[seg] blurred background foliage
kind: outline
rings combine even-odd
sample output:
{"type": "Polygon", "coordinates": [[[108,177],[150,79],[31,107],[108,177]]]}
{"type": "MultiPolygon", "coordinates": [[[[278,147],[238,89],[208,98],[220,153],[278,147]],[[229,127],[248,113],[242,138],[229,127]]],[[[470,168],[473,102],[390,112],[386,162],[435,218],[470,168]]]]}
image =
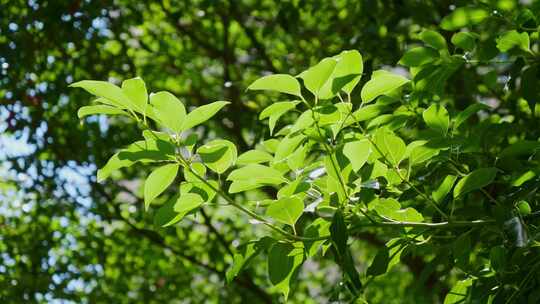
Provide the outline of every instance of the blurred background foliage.
{"type": "MultiPolygon", "coordinates": [[[[294,1],[249,0],[235,1],[194,1],[0,0],[0,207],[0,300],[4,303],[238,303],[242,302],[271,303],[273,295],[266,278],[264,258],[257,258],[250,268],[231,284],[224,284],[224,273],[231,263],[234,247],[260,234],[259,228],[229,209],[204,209],[201,215],[170,228],[159,228],[152,223],[152,215],[143,212],[139,182],[147,173],[139,169],[124,170],[114,181],[96,183],[95,172],[114,152],[140,135],[137,128],[121,118],[107,120],[103,117],[85,119],[83,127],[75,114],[79,107],[89,103],[89,96],[80,90],[67,89],[68,84],[81,79],[96,79],[116,82],[137,76],[143,77],[151,91],[169,90],[188,105],[196,106],[217,100],[232,101],[208,127],[199,130],[205,138],[218,136],[235,141],[242,152],[253,147],[268,131],[256,116],[270,101],[254,93],[245,93],[246,86],[259,76],[278,72],[296,74],[324,57],[334,55],[345,49],[358,49],[364,57],[364,75],[385,66],[396,66],[405,51],[418,42],[422,29],[437,29],[450,41],[453,32],[439,29],[440,20],[458,7],[470,5],[471,1],[368,0],[294,1]]],[[[455,281],[455,275],[437,255],[419,250],[416,254],[403,254],[401,264],[384,276],[375,278],[366,288],[366,298],[372,303],[436,303],[442,300],[455,281]]],[[[450,76],[445,89],[455,97],[456,108],[462,109],[479,98],[514,100],[524,114],[535,110],[515,97],[523,92],[517,80],[524,63],[517,60],[505,65],[465,66],[450,76]],[[481,83],[488,77],[495,77],[491,87],[481,83]]],[[[537,35],[537,22],[540,5],[534,1],[487,0],[474,2],[490,11],[489,20],[478,25],[457,21],[457,28],[469,26],[482,35],[479,50],[489,60],[496,56],[495,37],[504,31],[515,29],[537,35]]],[[[340,275],[330,261],[315,259],[306,263],[289,301],[296,303],[322,303],[330,301],[340,275]]],[[[354,235],[353,254],[359,270],[365,270],[377,252],[393,235],[364,231],[354,235]]],[[[537,69],[528,73],[537,84],[537,69]]],[[[537,118],[522,126],[525,133],[537,118]]]]}

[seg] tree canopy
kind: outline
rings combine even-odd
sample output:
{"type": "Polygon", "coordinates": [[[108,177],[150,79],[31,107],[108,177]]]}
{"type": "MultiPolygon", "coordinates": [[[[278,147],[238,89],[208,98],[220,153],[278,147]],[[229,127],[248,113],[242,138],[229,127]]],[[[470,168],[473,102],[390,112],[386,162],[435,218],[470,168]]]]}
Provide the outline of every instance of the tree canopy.
{"type": "Polygon", "coordinates": [[[249,301],[256,303],[539,303],[539,148],[539,2],[510,0],[441,1],[269,1],[0,1],[0,279],[0,299],[5,302],[132,303],[241,303],[249,301]]]}

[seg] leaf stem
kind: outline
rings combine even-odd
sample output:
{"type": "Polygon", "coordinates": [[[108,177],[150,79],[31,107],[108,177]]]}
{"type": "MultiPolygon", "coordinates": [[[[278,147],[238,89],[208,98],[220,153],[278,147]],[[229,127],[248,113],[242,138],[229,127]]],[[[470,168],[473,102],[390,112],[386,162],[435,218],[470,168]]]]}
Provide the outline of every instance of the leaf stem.
{"type": "Polygon", "coordinates": [[[447,222],[449,221],[432,223],[422,222],[393,221],[389,222],[367,223],[357,224],[352,226],[351,230],[359,229],[365,227],[425,227],[445,229],[449,229],[463,227],[467,227],[486,226],[496,224],[495,220],[475,220],[471,221],[457,221],[447,222]]]}

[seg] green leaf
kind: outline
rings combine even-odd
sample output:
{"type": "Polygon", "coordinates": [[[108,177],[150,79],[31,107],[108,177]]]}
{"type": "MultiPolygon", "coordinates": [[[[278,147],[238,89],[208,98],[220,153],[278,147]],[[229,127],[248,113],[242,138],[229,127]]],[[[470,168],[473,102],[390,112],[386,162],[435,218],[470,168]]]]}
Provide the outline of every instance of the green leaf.
{"type": "Polygon", "coordinates": [[[384,112],[388,107],[385,105],[375,104],[371,104],[373,105],[367,105],[362,107],[354,112],[353,111],[353,116],[355,120],[355,121],[360,122],[369,120],[374,118],[378,116],[384,112]]]}
{"type": "Polygon", "coordinates": [[[202,146],[197,149],[197,152],[206,166],[217,173],[220,174],[224,172],[231,166],[236,162],[237,155],[237,151],[236,147],[232,142],[225,140],[220,139],[216,139],[209,142],[202,146]]]}
{"type": "Polygon", "coordinates": [[[527,201],[521,200],[516,204],[516,208],[517,208],[521,216],[526,216],[530,215],[532,211],[530,205],[527,201]]]}
{"type": "Polygon", "coordinates": [[[290,128],[290,133],[295,133],[295,132],[303,130],[309,127],[314,124],[313,115],[312,110],[308,110],[304,112],[298,117],[298,118],[291,129],[290,128]]]}
{"type": "MultiPolygon", "coordinates": [[[[199,195],[203,200],[204,202],[209,203],[214,199],[216,195],[216,191],[213,189],[218,189],[219,185],[217,181],[213,180],[206,180],[209,185],[206,184],[197,179],[196,181],[182,182],[180,186],[180,192],[182,195],[185,194],[190,193],[199,195]]],[[[184,173],[187,181],[187,170],[184,173]]]]}
{"type": "Polygon", "coordinates": [[[274,157],[274,162],[277,163],[282,161],[288,158],[305,139],[306,138],[304,135],[300,134],[299,135],[293,136],[292,137],[288,136],[283,138],[279,144],[276,150],[274,157]]]}
{"type": "Polygon", "coordinates": [[[537,176],[537,172],[531,170],[527,170],[527,171],[521,174],[514,179],[511,184],[514,187],[519,187],[525,183],[526,182],[537,176]]]}
{"type": "Polygon", "coordinates": [[[409,82],[409,80],[402,76],[383,70],[379,70],[374,72],[373,73],[371,79],[365,84],[361,91],[361,97],[363,103],[368,103],[372,101],[379,96],[382,95],[388,94],[398,88],[409,82]]]}
{"type": "Polygon", "coordinates": [[[444,38],[441,34],[435,31],[431,30],[425,30],[420,33],[420,39],[429,46],[434,48],[438,50],[446,50],[447,48],[446,40],[444,38]]]}
{"type": "Polygon", "coordinates": [[[332,58],[325,58],[316,65],[296,76],[303,79],[305,87],[315,96],[320,99],[324,99],[328,98],[328,89],[325,93],[321,90],[327,81],[332,81],[331,76],[337,63],[337,60],[332,58]]]}
{"type": "Polygon", "coordinates": [[[433,104],[423,112],[423,118],[426,123],[428,127],[434,130],[443,135],[446,135],[449,125],[450,119],[449,121],[449,116],[448,112],[445,107],[438,104],[433,104]]]}
{"type": "Polygon", "coordinates": [[[432,199],[439,204],[442,203],[445,198],[450,192],[457,178],[457,176],[451,175],[447,175],[443,180],[442,182],[432,194],[432,199]]]}
{"type": "Polygon", "coordinates": [[[504,148],[499,155],[501,157],[517,157],[524,156],[529,157],[539,152],[540,150],[540,141],[534,141],[524,140],[516,142],[509,146],[504,148]]]}
{"type": "Polygon", "coordinates": [[[121,108],[125,108],[140,111],[145,110],[140,108],[131,101],[124,93],[121,88],[111,83],[103,81],[84,80],[69,85],[69,87],[79,87],[96,96],[104,98],[111,102],[113,104],[121,108]]]}
{"type": "Polygon", "coordinates": [[[269,278],[274,287],[284,295],[285,301],[287,301],[290,289],[290,283],[296,276],[299,268],[304,260],[304,251],[299,242],[293,244],[277,242],[270,249],[268,256],[268,264],[267,266],[269,278]]]}
{"type": "Polygon", "coordinates": [[[411,166],[417,165],[422,163],[430,159],[439,154],[440,150],[440,149],[426,145],[421,145],[412,149],[409,157],[411,166]]]}
{"type": "Polygon", "coordinates": [[[185,118],[182,125],[181,130],[184,131],[192,128],[208,120],[212,117],[222,108],[226,105],[231,103],[226,101],[218,101],[198,107],[189,113],[185,118]]]}
{"type": "Polygon", "coordinates": [[[150,102],[153,107],[154,114],[158,120],[159,123],[173,131],[177,133],[182,132],[182,125],[186,117],[186,111],[183,103],[172,94],[166,91],[162,91],[150,95],[150,102]]]}
{"type": "Polygon", "coordinates": [[[250,181],[259,184],[266,184],[275,185],[280,184],[287,181],[281,172],[273,168],[258,164],[251,164],[234,170],[228,175],[227,180],[234,181],[250,181]]]}
{"type": "Polygon", "coordinates": [[[178,213],[174,211],[174,206],[176,202],[180,195],[181,194],[176,194],[164,203],[156,212],[153,220],[155,225],[162,227],[167,227],[172,225],[180,221],[183,217],[183,215],[179,215],[178,213]]]}
{"type": "Polygon", "coordinates": [[[524,32],[520,33],[515,30],[510,31],[506,32],[496,39],[497,44],[497,48],[502,52],[507,52],[514,48],[518,48],[522,50],[531,53],[530,46],[530,42],[528,33],[524,32]]]}
{"type": "Polygon", "coordinates": [[[400,262],[402,252],[404,251],[407,246],[407,243],[403,240],[399,238],[393,238],[385,244],[389,251],[389,259],[387,271],[400,262]]]}
{"type": "Polygon", "coordinates": [[[343,150],[343,154],[350,160],[352,167],[354,171],[358,172],[366,162],[370,155],[372,151],[371,143],[365,139],[364,140],[348,142],[344,144],[343,150]]]}
{"type": "Polygon", "coordinates": [[[146,87],[144,81],[139,77],[138,77],[122,81],[122,86],[121,88],[124,94],[130,99],[132,103],[136,105],[138,109],[142,110],[146,110],[148,99],[148,95],[146,87]]]}
{"type": "MultiPolygon", "coordinates": [[[[305,232],[305,237],[311,238],[326,237],[330,235],[329,228],[332,223],[323,218],[319,217],[319,218],[315,219],[311,224],[306,227],[305,232]]],[[[313,257],[317,252],[320,247],[325,241],[323,238],[322,240],[312,241],[305,241],[304,244],[306,251],[308,257],[313,257]]]]}
{"type": "Polygon", "coordinates": [[[386,247],[379,249],[374,259],[370,265],[367,270],[367,275],[370,276],[376,276],[381,275],[387,272],[388,266],[390,260],[389,251],[386,247]]]}
{"type": "Polygon", "coordinates": [[[97,181],[100,182],[108,177],[115,171],[125,167],[129,167],[137,162],[141,162],[145,163],[149,162],[167,160],[174,160],[175,148],[170,142],[158,139],[159,140],[151,139],[134,142],[126,148],[121,150],[112,156],[105,165],[105,166],[98,170],[97,175],[97,181]]]}
{"type": "Polygon", "coordinates": [[[451,39],[451,42],[456,46],[464,50],[469,51],[473,51],[476,45],[476,41],[477,37],[471,33],[469,32],[461,32],[454,34],[451,39]]]}
{"type": "Polygon", "coordinates": [[[400,60],[399,63],[406,66],[413,67],[420,66],[431,63],[439,58],[439,53],[432,48],[428,47],[416,47],[407,51],[400,60]]]}
{"type": "Polygon", "coordinates": [[[164,191],[165,191],[174,180],[178,172],[179,166],[178,164],[168,164],[160,167],[151,172],[144,184],[144,198],[145,210],[149,210],[148,209],[152,201],[157,197],[164,191]]]}
{"type": "Polygon", "coordinates": [[[444,92],[445,85],[448,78],[454,74],[465,61],[463,57],[459,55],[453,55],[445,59],[441,64],[435,65],[427,65],[420,67],[411,69],[411,72],[414,76],[414,87],[415,91],[425,91],[440,95],[444,92]]]}
{"type": "Polygon", "coordinates": [[[448,293],[445,298],[444,300],[444,304],[458,304],[467,303],[468,290],[472,285],[473,282],[471,278],[467,278],[469,279],[462,280],[457,282],[448,293]]]}
{"type": "Polygon", "coordinates": [[[374,204],[372,208],[381,216],[395,221],[412,222],[423,222],[423,217],[418,211],[411,207],[409,207],[401,210],[401,206],[397,200],[390,198],[386,199],[380,199],[374,204]]]}
{"type": "Polygon", "coordinates": [[[174,205],[174,211],[182,215],[182,217],[201,206],[205,201],[200,195],[193,193],[182,193],[174,205]]]}
{"type": "Polygon", "coordinates": [[[348,231],[343,215],[342,211],[338,209],[333,216],[332,221],[330,227],[331,239],[339,255],[341,256],[345,255],[347,251],[348,231]]]}
{"type": "Polygon", "coordinates": [[[266,108],[260,113],[259,118],[261,120],[269,117],[269,123],[270,135],[272,135],[275,127],[276,122],[278,121],[281,116],[290,110],[295,108],[299,101],[287,101],[283,102],[278,102],[271,105],[266,108]]]}
{"type": "Polygon", "coordinates": [[[357,271],[349,248],[347,244],[348,236],[348,232],[342,211],[338,209],[333,216],[330,228],[331,239],[335,250],[335,258],[337,263],[347,279],[349,283],[353,286],[350,290],[356,293],[356,290],[361,289],[362,285],[359,275],[357,271]]]}
{"type": "Polygon", "coordinates": [[[315,108],[313,112],[315,117],[315,122],[316,120],[319,126],[323,126],[331,124],[333,124],[340,121],[342,117],[341,112],[335,105],[329,105],[325,106],[320,106],[315,108]]]}
{"type": "Polygon", "coordinates": [[[338,61],[334,70],[334,77],[332,85],[333,91],[337,92],[338,87],[339,88],[349,95],[359,82],[361,78],[363,71],[363,62],[361,54],[355,50],[349,50],[341,52],[339,55],[333,57],[338,61]]]}
{"type": "Polygon", "coordinates": [[[304,167],[305,167],[305,159],[307,156],[310,148],[309,145],[302,145],[293,152],[287,159],[287,164],[290,169],[294,171],[294,170],[298,170],[304,167]]]}
{"type": "Polygon", "coordinates": [[[77,113],[78,114],[78,118],[81,119],[87,116],[92,115],[98,114],[113,115],[128,115],[128,113],[120,109],[113,107],[105,105],[92,105],[90,106],[84,106],[80,108],[79,109],[77,113]]]}
{"type": "Polygon", "coordinates": [[[355,50],[344,51],[333,57],[331,57],[337,61],[332,73],[324,84],[320,91],[319,99],[329,99],[333,97],[342,90],[346,93],[350,94],[359,81],[363,71],[363,66],[362,57],[359,52],[355,50]]]}
{"type": "Polygon", "coordinates": [[[275,74],[262,77],[258,79],[250,85],[247,89],[250,90],[267,90],[276,91],[293,95],[301,97],[301,90],[300,85],[297,79],[290,75],[284,74],[275,74]]]}
{"type": "Polygon", "coordinates": [[[295,196],[290,197],[286,197],[279,199],[275,201],[269,205],[266,211],[266,215],[279,222],[289,225],[293,227],[302,214],[303,213],[304,205],[303,201],[299,198],[295,196]]]}
{"type": "Polygon", "coordinates": [[[468,25],[475,25],[480,23],[489,16],[489,12],[487,9],[476,7],[461,7],[456,9],[451,13],[442,19],[440,25],[442,29],[450,31],[458,29],[464,27],[468,25]]]}
{"type": "Polygon", "coordinates": [[[406,150],[406,146],[402,139],[395,135],[391,132],[382,128],[377,130],[374,138],[374,142],[384,157],[388,159],[393,165],[397,166],[403,158],[406,150]]]}
{"type": "Polygon", "coordinates": [[[275,241],[269,237],[264,237],[260,239],[255,241],[251,241],[238,247],[238,248],[234,254],[232,266],[226,271],[226,279],[227,283],[231,283],[236,276],[252,261],[254,257],[261,253],[263,251],[268,249],[275,241]]]}
{"type": "Polygon", "coordinates": [[[495,168],[483,168],[475,170],[459,180],[454,189],[454,198],[458,198],[458,197],[474,190],[479,189],[488,185],[494,180],[498,170],[495,168]]]}
{"type": "Polygon", "coordinates": [[[477,112],[481,110],[486,110],[490,108],[486,105],[481,103],[477,103],[470,105],[464,110],[457,115],[453,120],[453,129],[456,129],[471,116],[477,112]]]}
{"type": "Polygon", "coordinates": [[[236,181],[233,181],[230,186],[228,192],[232,194],[246,191],[259,188],[264,186],[266,184],[255,182],[257,181],[251,180],[240,180],[236,181]]]}
{"type": "Polygon", "coordinates": [[[238,165],[257,164],[272,161],[273,158],[272,155],[267,152],[266,152],[259,150],[249,150],[239,156],[236,162],[237,166],[238,165]]]}

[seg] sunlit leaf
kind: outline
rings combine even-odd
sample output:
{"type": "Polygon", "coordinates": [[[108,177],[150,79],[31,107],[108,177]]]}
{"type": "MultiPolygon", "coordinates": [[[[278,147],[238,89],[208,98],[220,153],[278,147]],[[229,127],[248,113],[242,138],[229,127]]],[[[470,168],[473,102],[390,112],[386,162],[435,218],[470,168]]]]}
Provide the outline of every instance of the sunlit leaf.
{"type": "Polygon", "coordinates": [[[237,151],[236,147],[232,142],[225,140],[218,139],[209,142],[202,146],[197,149],[197,152],[200,156],[205,165],[210,169],[220,174],[224,172],[236,162],[237,155],[237,151]]]}
{"type": "Polygon", "coordinates": [[[411,207],[406,208],[402,210],[400,204],[397,200],[390,198],[386,199],[380,199],[373,205],[373,209],[381,216],[389,219],[397,221],[416,222],[423,222],[423,217],[418,211],[411,207]]]}
{"type": "Polygon", "coordinates": [[[138,162],[142,162],[144,163],[149,162],[171,160],[174,158],[175,148],[170,142],[159,139],[148,139],[146,140],[138,141],[121,150],[112,156],[108,161],[97,173],[97,180],[98,182],[102,181],[111,175],[115,171],[121,168],[128,167],[138,162]]]}
{"type": "Polygon", "coordinates": [[[280,92],[289,94],[301,97],[301,91],[299,82],[291,75],[283,74],[275,74],[262,77],[253,82],[248,88],[248,90],[268,90],[280,92]]]}
{"type": "Polygon", "coordinates": [[[141,78],[138,77],[130,79],[124,80],[121,88],[124,94],[130,99],[132,103],[136,105],[138,109],[145,111],[147,106],[148,100],[148,95],[145,83],[141,78]]]}
{"type": "Polygon", "coordinates": [[[226,101],[217,101],[215,102],[198,107],[192,111],[186,116],[181,128],[182,131],[192,128],[206,121],[212,117],[222,108],[226,105],[231,103],[226,101]]]}
{"type": "Polygon", "coordinates": [[[423,112],[423,118],[426,123],[428,127],[434,130],[443,135],[446,135],[449,125],[450,119],[449,121],[449,116],[448,112],[444,106],[437,104],[433,104],[423,112]]]}
{"type": "Polygon", "coordinates": [[[260,121],[266,118],[269,118],[269,123],[270,133],[272,136],[276,123],[282,115],[295,108],[299,101],[286,101],[284,102],[278,102],[271,105],[266,108],[260,113],[259,117],[260,121]]]}
{"type": "Polygon", "coordinates": [[[476,39],[477,39],[476,35],[473,34],[469,32],[461,32],[454,34],[451,39],[451,42],[456,46],[462,49],[467,51],[471,51],[475,48],[476,44],[476,39]]]}
{"type": "Polygon", "coordinates": [[[442,50],[446,50],[447,46],[445,38],[439,33],[435,31],[431,30],[425,30],[420,33],[420,39],[429,46],[435,48],[433,49],[442,50]]]}
{"type": "Polygon", "coordinates": [[[128,115],[128,113],[120,109],[113,107],[105,105],[94,105],[90,106],[84,106],[80,108],[79,109],[77,113],[78,117],[81,119],[87,116],[92,115],[98,114],[115,115],[128,115]]]}
{"type": "Polygon", "coordinates": [[[297,220],[299,219],[303,212],[304,204],[300,198],[292,196],[294,197],[285,197],[277,200],[269,205],[266,211],[266,215],[279,222],[292,226],[294,226],[297,220]]]}
{"type": "Polygon", "coordinates": [[[239,165],[255,164],[268,162],[273,160],[273,156],[267,152],[259,150],[249,150],[239,156],[236,162],[239,165]]]}
{"type": "Polygon", "coordinates": [[[465,303],[469,293],[469,288],[472,286],[473,280],[470,278],[463,280],[457,282],[448,293],[445,298],[444,300],[444,304],[456,304],[465,303]]]}
{"type": "Polygon", "coordinates": [[[400,60],[399,63],[406,66],[413,67],[420,66],[431,63],[439,58],[439,53],[432,48],[426,47],[416,47],[407,51],[400,60]]]}
{"type": "Polygon", "coordinates": [[[403,158],[405,154],[406,146],[402,139],[390,132],[384,129],[380,129],[375,133],[374,141],[376,145],[384,157],[394,165],[398,165],[403,158]]]}
{"type": "Polygon", "coordinates": [[[154,199],[167,189],[174,180],[178,172],[179,166],[178,164],[168,164],[160,167],[152,171],[145,181],[144,186],[144,201],[145,209],[147,210],[154,199]]]}
{"type": "Polygon", "coordinates": [[[113,104],[121,108],[126,108],[128,109],[141,111],[143,110],[133,103],[129,97],[125,95],[121,88],[111,83],[103,81],[88,80],[84,80],[71,84],[70,87],[79,87],[96,96],[104,98],[108,100],[113,104]]]}
{"type": "Polygon", "coordinates": [[[361,91],[361,97],[363,103],[368,103],[372,101],[379,96],[387,94],[409,82],[408,79],[400,75],[396,74],[383,70],[380,70],[373,72],[371,79],[365,84],[361,91]]]}
{"type": "Polygon", "coordinates": [[[156,93],[150,95],[150,103],[153,107],[154,114],[157,118],[159,123],[173,131],[178,133],[182,131],[182,125],[186,117],[186,111],[183,103],[172,94],[168,92],[163,91],[156,93]]]}
{"type": "Polygon", "coordinates": [[[522,50],[527,52],[531,52],[530,49],[530,42],[528,33],[524,32],[520,33],[515,30],[506,32],[497,38],[497,48],[502,52],[507,52],[514,48],[518,48],[522,50]]]}
{"type": "Polygon", "coordinates": [[[364,140],[348,142],[344,145],[343,149],[343,153],[351,162],[353,170],[359,171],[365,163],[369,157],[372,151],[371,143],[367,140],[364,140]]]}
{"type": "Polygon", "coordinates": [[[305,87],[314,95],[320,99],[328,98],[328,92],[322,92],[322,88],[327,81],[331,81],[331,77],[335,67],[337,63],[337,60],[332,58],[324,58],[321,62],[298,75],[299,78],[303,79],[305,87]]]}
{"type": "Polygon", "coordinates": [[[442,203],[444,199],[450,192],[457,178],[457,176],[451,175],[447,175],[443,180],[436,190],[432,193],[432,197],[436,203],[442,203]]]}

